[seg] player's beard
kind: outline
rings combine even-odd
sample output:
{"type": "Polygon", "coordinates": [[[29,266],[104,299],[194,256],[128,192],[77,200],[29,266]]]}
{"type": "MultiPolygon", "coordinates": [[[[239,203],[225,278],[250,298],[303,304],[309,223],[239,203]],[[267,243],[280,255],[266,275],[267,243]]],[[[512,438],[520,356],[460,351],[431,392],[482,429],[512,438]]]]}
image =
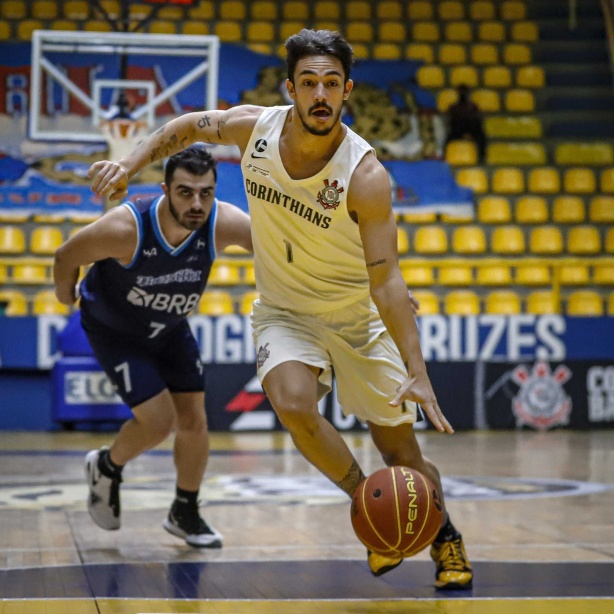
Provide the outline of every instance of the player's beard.
{"type": "Polygon", "coordinates": [[[309,117],[314,109],[325,108],[331,113],[332,121],[329,127],[318,128],[311,126],[307,123],[298,105],[296,105],[297,112],[303,126],[310,134],[317,136],[325,136],[329,134],[339,121],[341,113],[341,107],[335,114],[330,106],[326,104],[316,104],[309,108],[308,113],[309,117]]]}
{"type": "Polygon", "coordinates": [[[169,210],[172,216],[179,225],[188,230],[192,231],[200,229],[203,226],[207,219],[207,216],[203,216],[201,220],[197,220],[183,219],[173,204],[171,199],[170,194],[167,194],[167,198],[169,206],[169,210]]]}

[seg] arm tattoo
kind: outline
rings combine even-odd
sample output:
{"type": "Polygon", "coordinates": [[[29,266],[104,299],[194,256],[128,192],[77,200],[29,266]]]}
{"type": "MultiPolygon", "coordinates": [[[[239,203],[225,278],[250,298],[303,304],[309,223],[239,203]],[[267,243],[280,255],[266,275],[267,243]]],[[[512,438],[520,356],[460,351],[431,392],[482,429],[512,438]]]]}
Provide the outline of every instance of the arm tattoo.
{"type": "Polygon", "coordinates": [[[347,474],[343,479],[336,483],[337,486],[351,497],[353,496],[360,483],[365,479],[365,476],[358,464],[356,460],[354,460],[347,474]]]}
{"type": "Polygon", "coordinates": [[[185,148],[186,146],[187,136],[180,140],[176,134],[172,134],[167,141],[161,141],[158,146],[151,151],[150,163],[157,160],[171,155],[185,148]]]}
{"type": "Polygon", "coordinates": [[[373,262],[367,264],[368,267],[371,267],[386,263],[387,261],[386,259],[383,259],[373,262]]]}
{"type": "Polygon", "coordinates": [[[205,126],[209,126],[210,128],[211,124],[210,118],[208,115],[204,115],[203,117],[199,119],[198,123],[198,127],[200,128],[204,128],[205,126]]]}

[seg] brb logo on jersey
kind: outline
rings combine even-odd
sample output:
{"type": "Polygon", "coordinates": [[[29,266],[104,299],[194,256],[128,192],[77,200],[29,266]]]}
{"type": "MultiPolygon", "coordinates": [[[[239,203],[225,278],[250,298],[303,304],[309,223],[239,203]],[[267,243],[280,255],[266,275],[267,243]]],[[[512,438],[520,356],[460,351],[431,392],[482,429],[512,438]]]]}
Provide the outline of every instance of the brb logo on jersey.
{"type": "Polygon", "coordinates": [[[187,314],[195,308],[201,295],[195,293],[188,295],[182,294],[152,293],[148,293],[137,287],[133,287],[129,292],[126,298],[128,302],[136,306],[149,308],[158,311],[182,315],[187,314]]]}
{"type": "Polygon", "coordinates": [[[324,188],[318,194],[318,201],[324,209],[335,209],[338,207],[340,199],[339,194],[345,191],[343,187],[338,187],[338,181],[336,180],[331,183],[330,184],[328,179],[324,179],[324,188]]]}
{"type": "Polygon", "coordinates": [[[530,372],[524,364],[516,367],[512,373],[512,380],[520,386],[520,390],[512,402],[512,407],[516,420],[517,426],[528,425],[540,430],[545,430],[557,425],[565,425],[569,423],[569,418],[572,407],[571,399],[565,392],[563,384],[569,380],[572,374],[569,368],[564,365],[559,365],[552,374],[549,364],[545,362],[537,362],[530,372]]]}

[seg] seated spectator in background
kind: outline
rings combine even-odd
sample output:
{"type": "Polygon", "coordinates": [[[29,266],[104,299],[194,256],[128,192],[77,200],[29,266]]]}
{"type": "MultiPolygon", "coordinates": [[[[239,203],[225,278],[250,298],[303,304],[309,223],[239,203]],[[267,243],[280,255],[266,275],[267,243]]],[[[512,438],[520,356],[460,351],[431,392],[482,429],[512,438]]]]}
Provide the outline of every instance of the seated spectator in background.
{"type": "Polygon", "coordinates": [[[458,100],[448,108],[449,131],[446,143],[455,140],[460,140],[470,138],[476,143],[480,161],[483,162],[485,158],[486,142],[486,136],[483,127],[481,112],[478,106],[469,99],[469,93],[467,85],[461,85],[457,87],[458,96],[458,100]]]}

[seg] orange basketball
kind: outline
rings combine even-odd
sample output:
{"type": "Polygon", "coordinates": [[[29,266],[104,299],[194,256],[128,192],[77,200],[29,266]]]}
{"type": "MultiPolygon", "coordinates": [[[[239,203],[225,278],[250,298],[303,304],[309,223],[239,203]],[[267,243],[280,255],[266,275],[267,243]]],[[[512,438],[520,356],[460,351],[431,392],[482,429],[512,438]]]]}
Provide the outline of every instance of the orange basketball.
{"type": "Polygon", "coordinates": [[[361,542],[371,551],[385,556],[396,557],[401,556],[406,557],[413,556],[431,544],[439,531],[442,519],[442,503],[432,482],[423,474],[412,468],[400,466],[393,466],[375,472],[361,482],[352,499],[351,510],[351,520],[354,531],[361,542]]]}

